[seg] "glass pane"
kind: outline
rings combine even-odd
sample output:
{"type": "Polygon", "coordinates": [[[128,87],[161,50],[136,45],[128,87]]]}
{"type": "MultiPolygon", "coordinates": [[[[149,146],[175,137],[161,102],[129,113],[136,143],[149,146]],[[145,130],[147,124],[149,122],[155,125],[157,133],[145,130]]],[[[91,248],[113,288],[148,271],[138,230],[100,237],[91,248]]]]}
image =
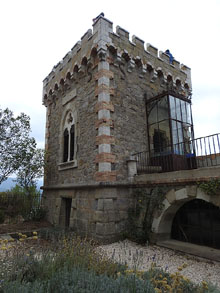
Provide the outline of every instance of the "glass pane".
{"type": "Polygon", "coordinates": [[[182,123],[178,122],[177,121],[177,125],[178,135],[179,143],[182,143],[183,141],[183,134],[182,127],[182,123]]]}
{"type": "Polygon", "coordinates": [[[182,116],[182,120],[183,122],[187,122],[187,117],[186,108],[186,104],[185,106],[186,102],[182,100],[179,102],[181,102],[181,106],[182,116]]]}
{"type": "Polygon", "coordinates": [[[157,133],[158,129],[158,124],[157,123],[150,126],[149,127],[149,132],[150,146],[150,150],[153,150],[154,148],[154,135],[156,131],[157,133]]]}
{"type": "Polygon", "coordinates": [[[188,141],[192,139],[192,136],[191,125],[184,123],[183,124],[183,135],[184,141],[188,141]]]}
{"type": "Polygon", "coordinates": [[[176,97],[176,118],[177,120],[182,121],[181,110],[180,103],[180,99],[177,99],[176,97]]]}
{"type": "Polygon", "coordinates": [[[149,125],[153,123],[156,123],[157,121],[157,101],[153,101],[153,102],[147,105],[148,119],[148,121],[149,125]]]}
{"type": "Polygon", "coordinates": [[[178,137],[177,126],[177,122],[173,120],[172,121],[172,133],[173,145],[178,144],[178,137]]]}
{"type": "Polygon", "coordinates": [[[74,125],[72,125],[70,131],[70,161],[74,159],[74,154],[75,138],[75,129],[74,125]]]}
{"type": "Polygon", "coordinates": [[[169,120],[165,120],[165,121],[159,123],[159,128],[161,139],[161,143],[163,150],[164,151],[170,144],[171,146],[170,131],[169,120]]]}
{"type": "Polygon", "coordinates": [[[176,119],[176,115],[175,102],[175,98],[173,96],[169,96],[170,108],[170,114],[172,119],[176,119]]]}
{"type": "Polygon", "coordinates": [[[187,121],[186,122],[190,124],[192,123],[191,118],[191,105],[188,103],[186,103],[187,117],[187,121]]]}
{"type": "Polygon", "coordinates": [[[185,152],[188,154],[194,153],[195,152],[193,146],[191,139],[192,141],[192,130],[191,125],[187,124],[183,124],[183,136],[185,147],[185,152]]]}
{"type": "Polygon", "coordinates": [[[169,118],[168,109],[168,100],[166,95],[165,97],[164,97],[158,101],[158,122],[169,118]]]}
{"type": "Polygon", "coordinates": [[[67,129],[65,129],[64,134],[64,139],[63,154],[63,162],[67,162],[68,160],[68,155],[69,139],[69,133],[67,129]]]}

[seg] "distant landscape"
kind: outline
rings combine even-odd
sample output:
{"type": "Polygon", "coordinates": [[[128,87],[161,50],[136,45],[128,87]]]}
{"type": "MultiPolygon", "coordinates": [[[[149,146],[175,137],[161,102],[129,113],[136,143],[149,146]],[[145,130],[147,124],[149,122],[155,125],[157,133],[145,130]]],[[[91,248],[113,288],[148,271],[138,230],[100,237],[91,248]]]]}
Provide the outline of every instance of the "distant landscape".
{"type": "MultiPolygon", "coordinates": [[[[12,178],[10,177],[0,185],[0,192],[4,191],[9,190],[15,186],[16,185],[15,178],[12,178]]],[[[43,177],[41,180],[40,178],[37,182],[37,189],[40,190],[40,188],[43,184],[43,177]]]]}

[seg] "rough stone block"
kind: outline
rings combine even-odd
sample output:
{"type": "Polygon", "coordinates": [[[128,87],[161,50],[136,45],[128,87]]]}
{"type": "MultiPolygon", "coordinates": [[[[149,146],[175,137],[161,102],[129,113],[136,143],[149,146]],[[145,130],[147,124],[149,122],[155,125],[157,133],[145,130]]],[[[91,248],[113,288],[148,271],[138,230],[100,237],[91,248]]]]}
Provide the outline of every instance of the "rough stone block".
{"type": "Polygon", "coordinates": [[[103,144],[115,144],[115,137],[106,135],[100,135],[102,136],[97,136],[96,139],[96,145],[103,144]]]}
{"type": "Polygon", "coordinates": [[[175,191],[176,190],[172,189],[166,194],[166,198],[171,205],[173,202],[175,202],[176,198],[175,191]]]}
{"type": "Polygon", "coordinates": [[[117,197],[117,190],[114,188],[104,188],[96,190],[95,197],[97,199],[103,198],[104,200],[104,198],[107,199],[105,198],[116,199],[117,197]]]}
{"type": "Polygon", "coordinates": [[[103,199],[104,210],[109,211],[110,210],[114,210],[114,208],[113,199],[103,199]]]}
{"type": "Polygon", "coordinates": [[[111,71],[104,69],[100,69],[94,76],[95,80],[99,80],[98,79],[104,76],[108,77],[109,79],[113,79],[114,75],[115,74],[111,71]]]}
{"type": "Polygon", "coordinates": [[[116,172],[114,171],[105,171],[103,172],[96,172],[95,175],[95,180],[99,182],[109,182],[116,181],[116,172]]]}
{"type": "Polygon", "coordinates": [[[197,186],[195,185],[188,185],[190,186],[186,186],[186,189],[188,197],[196,197],[197,193],[197,186]]]}
{"type": "Polygon", "coordinates": [[[97,222],[96,225],[96,234],[101,235],[105,235],[105,225],[106,224],[97,222]]]}
{"type": "Polygon", "coordinates": [[[101,222],[101,223],[105,222],[106,217],[105,216],[104,212],[102,211],[96,211],[94,214],[94,218],[93,216],[94,222],[101,222]]]}
{"type": "Polygon", "coordinates": [[[102,199],[98,199],[97,211],[98,209],[99,211],[102,210],[103,212],[104,208],[104,200],[102,199]]]}
{"type": "Polygon", "coordinates": [[[76,199],[72,199],[72,208],[77,208],[77,200],[76,199]]]}
{"type": "Polygon", "coordinates": [[[114,154],[110,153],[99,153],[101,154],[97,154],[95,161],[97,163],[101,162],[105,162],[114,163],[116,158],[116,156],[114,154]]]}
{"type": "Polygon", "coordinates": [[[146,48],[147,46],[147,51],[152,55],[156,57],[158,57],[158,49],[151,45],[152,44],[147,43],[146,48]]]}
{"type": "Polygon", "coordinates": [[[119,213],[116,211],[108,211],[107,213],[107,217],[109,222],[118,222],[119,220],[119,213]]]}
{"type": "Polygon", "coordinates": [[[132,42],[138,47],[142,49],[144,49],[144,41],[137,37],[138,36],[133,35],[132,38],[132,42]]]}
{"type": "Polygon", "coordinates": [[[129,32],[128,31],[124,29],[119,26],[116,26],[116,33],[120,36],[125,38],[129,40],[129,32]]]}
{"type": "Polygon", "coordinates": [[[114,112],[114,106],[111,102],[101,101],[102,102],[98,102],[95,107],[95,112],[97,112],[104,109],[107,110],[111,110],[109,111],[114,112]]]}
{"type": "Polygon", "coordinates": [[[108,222],[110,223],[106,223],[105,226],[105,232],[107,235],[111,234],[115,234],[116,227],[114,226],[116,225],[115,222],[108,222]]]}
{"type": "Polygon", "coordinates": [[[175,193],[177,202],[179,200],[183,200],[188,198],[187,193],[187,189],[185,188],[181,188],[183,189],[177,190],[175,193]]]}
{"type": "Polygon", "coordinates": [[[77,230],[80,231],[85,231],[83,232],[87,231],[88,227],[88,220],[82,219],[77,219],[76,223],[77,221],[77,230]]]}
{"type": "Polygon", "coordinates": [[[115,202],[115,206],[116,205],[118,210],[125,211],[127,211],[129,207],[129,201],[125,198],[121,198],[119,199],[115,202]]]}
{"type": "Polygon", "coordinates": [[[60,207],[61,205],[61,198],[56,198],[55,205],[56,207],[60,207]]]}

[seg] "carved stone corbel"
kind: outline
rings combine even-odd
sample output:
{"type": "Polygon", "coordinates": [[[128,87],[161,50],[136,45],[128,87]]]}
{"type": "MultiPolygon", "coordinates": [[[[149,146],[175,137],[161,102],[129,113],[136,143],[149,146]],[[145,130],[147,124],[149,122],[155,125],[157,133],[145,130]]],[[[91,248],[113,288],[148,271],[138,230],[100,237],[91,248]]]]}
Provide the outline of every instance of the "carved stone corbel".
{"type": "Polygon", "coordinates": [[[97,54],[100,61],[106,61],[107,55],[107,53],[105,49],[103,48],[101,48],[99,49],[97,54]]]}
{"type": "Polygon", "coordinates": [[[135,61],[132,59],[131,58],[128,62],[128,67],[127,71],[129,72],[133,72],[132,71],[135,67],[135,61]]]}

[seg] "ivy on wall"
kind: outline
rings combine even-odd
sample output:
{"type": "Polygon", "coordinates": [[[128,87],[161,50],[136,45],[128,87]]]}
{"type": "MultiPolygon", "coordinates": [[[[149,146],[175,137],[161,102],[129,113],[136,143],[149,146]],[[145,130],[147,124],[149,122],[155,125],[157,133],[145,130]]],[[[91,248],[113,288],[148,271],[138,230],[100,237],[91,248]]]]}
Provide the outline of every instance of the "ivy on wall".
{"type": "Polygon", "coordinates": [[[202,189],[207,195],[212,195],[210,196],[220,194],[220,179],[212,179],[212,180],[205,182],[203,182],[197,183],[198,187],[202,189]]]}
{"type": "Polygon", "coordinates": [[[143,189],[145,188],[135,190],[133,194],[134,198],[134,204],[133,208],[129,209],[128,214],[129,212],[129,219],[128,228],[127,232],[125,236],[131,239],[140,243],[145,243],[150,240],[151,229],[153,220],[155,213],[160,211],[163,207],[163,201],[165,198],[165,193],[160,189],[156,187],[152,189],[143,189]]]}

